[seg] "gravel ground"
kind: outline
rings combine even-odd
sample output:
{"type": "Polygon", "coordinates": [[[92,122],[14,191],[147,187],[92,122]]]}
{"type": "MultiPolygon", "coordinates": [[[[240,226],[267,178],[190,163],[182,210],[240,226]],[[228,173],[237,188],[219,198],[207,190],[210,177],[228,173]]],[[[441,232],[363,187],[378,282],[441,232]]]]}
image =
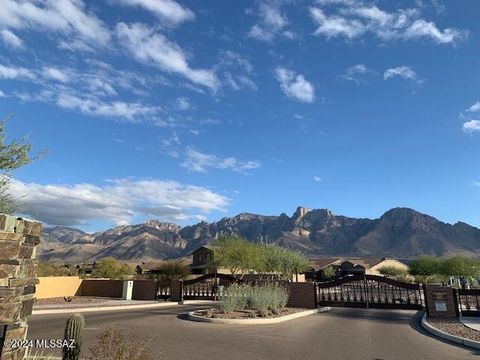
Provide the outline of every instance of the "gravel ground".
{"type": "MultiPolygon", "coordinates": [[[[115,298],[98,297],[76,296],[72,298],[71,304],[90,304],[94,303],[97,304],[107,302],[108,300],[112,300],[115,298]]],[[[42,299],[37,299],[36,304],[41,305],[50,305],[67,304],[70,302],[65,301],[64,297],[56,297],[52,298],[42,299]]]]}
{"type": "MultiPolygon", "coordinates": [[[[241,311],[237,311],[230,313],[223,313],[220,309],[216,308],[212,308],[207,310],[200,310],[194,313],[195,315],[204,316],[210,318],[235,319],[242,319],[249,318],[260,317],[257,311],[248,309],[241,311]]],[[[308,310],[303,308],[283,308],[279,314],[273,314],[270,310],[267,318],[273,318],[287,315],[303,311],[308,310]]]]}
{"type": "Polygon", "coordinates": [[[428,321],[430,324],[443,331],[447,333],[455,336],[459,336],[471,340],[480,341],[480,332],[473,329],[467,327],[463,324],[457,319],[435,319],[429,318],[428,321]]]}

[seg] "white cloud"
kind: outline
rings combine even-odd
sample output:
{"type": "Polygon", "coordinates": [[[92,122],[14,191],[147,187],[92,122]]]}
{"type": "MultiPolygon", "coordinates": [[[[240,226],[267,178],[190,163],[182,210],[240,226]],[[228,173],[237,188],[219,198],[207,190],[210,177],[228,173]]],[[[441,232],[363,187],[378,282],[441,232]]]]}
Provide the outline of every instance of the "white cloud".
{"type": "Polygon", "coordinates": [[[366,30],[363,24],[358,20],[352,20],[337,16],[332,16],[328,17],[321,9],[317,8],[310,8],[310,13],[313,19],[314,19],[318,26],[314,33],[316,35],[323,35],[329,39],[333,37],[339,36],[343,36],[349,39],[355,38],[365,33],[366,30]]]}
{"type": "Polygon", "coordinates": [[[314,35],[324,35],[328,39],[336,37],[342,37],[352,40],[360,37],[368,33],[373,35],[383,41],[428,39],[438,44],[452,44],[465,39],[468,35],[468,31],[451,28],[440,29],[435,24],[420,17],[420,11],[416,9],[402,9],[392,12],[383,11],[375,5],[361,1],[319,1],[321,6],[330,5],[331,14],[327,14],[322,7],[310,7],[310,14],[317,26],[314,35]]]}
{"type": "Polygon", "coordinates": [[[134,102],[114,101],[107,102],[92,98],[84,98],[69,94],[59,94],[56,100],[56,104],[61,108],[73,110],[77,110],[86,115],[100,116],[112,118],[120,118],[135,122],[142,120],[147,117],[152,117],[161,110],[157,107],[134,102]]]}
{"type": "Polygon", "coordinates": [[[118,224],[129,224],[135,216],[158,217],[165,219],[181,220],[189,218],[197,218],[214,210],[224,211],[230,203],[229,199],[207,188],[198,186],[181,184],[175,181],[154,179],[140,180],[127,179],[114,180],[102,185],[84,183],[69,185],[27,183],[16,180],[12,181],[9,191],[16,197],[21,197],[24,204],[23,213],[51,225],[80,225],[96,220],[106,220],[118,224]]]}
{"type": "Polygon", "coordinates": [[[270,0],[260,2],[259,7],[258,15],[260,18],[259,22],[251,27],[249,31],[248,36],[257,40],[270,42],[280,35],[291,40],[293,32],[284,30],[288,23],[287,17],[281,12],[280,5],[280,1],[270,0]]]}
{"type": "Polygon", "coordinates": [[[321,182],[322,180],[322,178],[318,176],[313,176],[313,180],[316,182],[321,182]]]}
{"type": "Polygon", "coordinates": [[[184,111],[192,109],[193,107],[190,101],[187,97],[179,97],[181,98],[177,98],[175,102],[175,106],[177,110],[184,111]]]}
{"type": "Polygon", "coordinates": [[[173,24],[178,24],[190,20],[194,20],[194,13],[190,10],[184,7],[177,2],[172,0],[119,0],[119,3],[124,5],[137,6],[141,7],[153,13],[161,19],[173,24]]]}
{"type": "Polygon", "coordinates": [[[44,1],[32,0],[25,0],[21,1],[13,0],[2,0],[2,10],[0,13],[0,27],[11,29],[26,31],[34,31],[43,30],[59,34],[71,41],[76,41],[95,46],[107,46],[110,39],[110,35],[109,31],[103,23],[92,13],[87,11],[84,2],[80,0],[48,0],[44,1]]]}
{"type": "Polygon", "coordinates": [[[315,97],[315,93],[313,85],[308,81],[300,74],[296,74],[292,71],[282,67],[277,67],[275,70],[276,77],[280,84],[282,91],[289,97],[294,98],[300,101],[310,103],[314,101],[315,97]]]}
{"type": "Polygon", "coordinates": [[[400,77],[404,79],[408,79],[410,80],[417,81],[417,76],[414,70],[407,66],[398,66],[400,67],[390,68],[384,71],[384,79],[386,80],[395,77],[400,77]]]}
{"type": "Polygon", "coordinates": [[[21,67],[15,67],[5,66],[0,64],[0,78],[7,79],[29,79],[31,80],[36,78],[35,74],[31,71],[25,68],[21,67]]]}
{"type": "Polygon", "coordinates": [[[177,44],[170,42],[167,38],[144,25],[140,24],[134,24],[128,25],[124,23],[118,23],[116,29],[118,38],[121,44],[139,61],[145,64],[150,64],[156,66],[164,71],[181,75],[194,83],[203,85],[215,91],[219,86],[219,82],[214,72],[210,70],[200,69],[192,69],[188,63],[186,54],[177,44]]]}
{"type": "Polygon", "coordinates": [[[253,90],[257,90],[257,86],[254,81],[250,77],[253,71],[253,66],[249,60],[238,53],[228,50],[226,51],[220,51],[218,69],[227,70],[223,72],[223,82],[229,87],[234,90],[248,89],[253,90]]]}
{"type": "Polygon", "coordinates": [[[474,181],[473,184],[475,186],[480,187],[480,181],[474,181]]]}
{"type": "Polygon", "coordinates": [[[469,120],[464,123],[462,127],[464,132],[469,133],[480,132],[480,120],[469,120]]]}
{"type": "Polygon", "coordinates": [[[65,83],[69,82],[71,80],[69,75],[66,72],[53,67],[45,67],[43,70],[43,74],[46,78],[60,82],[65,83]]]}
{"type": "Polygon", "coordinates": [[[12,32],[6,29],[4,29],[0,31],[0,35],[4,43],[11,48],[16,49],[23,49],[24,47],[23,41],[17,36],[12,32]]]}
{"type": "Polygon", "coordinates": [[[248,76],[244,75],[235,75],[229,72],[225,72],[223,75],[224,77],[224,81],[226,85],[234,90],[240,90],[246,88],[248,88],[252,90],[257,90],[257,86],[248,76]]]}
{"type": "Polygon", "coordinates": [[[7,97],[5,93],[4,92],[0,90],[0,98],[7,97]]]}
{"type": "Polygon", "coordinates": [[[340,75],[340,78],[344,80],[350,81],[354,81],[355,83],[360,84],[362,75],[373,73],[366,65],[362,64],[357,64],[348,68],[344,74],[340,75]]]}
{"type": "Polygon", "coordinates": [[[260,167],[261,163],[257,161],[240,161],[233,157],[224,158],[220,158],[212,154],[208,154],[192,149],[188,149],[186,153],[186,160],[180,165],[190,171],[203,173],[207,172],[207,168],[211,168],[223,170],[230,170],[242,173],[247,174],[247,170],[255,169],[260,167]]]}
{"type": "Polygon", "coordinates": [[[474,104],[468,109],[466,110],[470,112],[475,112],[480,111],[480,101],[479,101],[474,104]]]}

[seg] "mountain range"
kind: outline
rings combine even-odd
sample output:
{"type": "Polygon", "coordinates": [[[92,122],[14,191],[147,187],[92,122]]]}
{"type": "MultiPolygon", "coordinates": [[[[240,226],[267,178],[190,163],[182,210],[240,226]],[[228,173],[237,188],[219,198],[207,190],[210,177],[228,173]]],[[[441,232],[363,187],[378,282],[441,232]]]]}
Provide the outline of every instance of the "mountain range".
{"type": "Polygon", "coordinates": [[[403,258],[413,257],[424,254],[439,256],[459,254],[474,256],[480,256],[480,229],[462,222],[451,224],[442,222],[433,217],[408,208],[395,208],[386,212],[378,219],[357,218],[335,215],[328,209],[309,209],[299,206],[291,217],[283,213],[278,216],[268,216],[246,213],[242,213],[233,217],[227,217],[212,223],[205,222],[183,227],[173,223],[151,220],[141,224],[120,226],[101,232],[89,234],[75,228],[63,227],[46,227],[39,251],[39,259],[69,263],[90,262],[100,258],[110,256],[121,260],[135,262],[184,257],[200,246],[210,243],[220,236],[231,234],[240,235],[254,242],[274,243],[300,251],[310,258],[338,256],[345,257],[358,257],[389,256],[403,258]]]}

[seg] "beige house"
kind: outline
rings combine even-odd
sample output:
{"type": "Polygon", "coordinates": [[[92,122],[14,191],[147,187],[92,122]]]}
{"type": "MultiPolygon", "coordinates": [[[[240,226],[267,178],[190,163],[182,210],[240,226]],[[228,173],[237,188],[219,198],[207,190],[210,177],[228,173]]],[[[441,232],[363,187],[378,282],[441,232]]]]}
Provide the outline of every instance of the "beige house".
{"type": "Polygon", "coordinates": [[[324,274],[325,269],[329,267],[334,268],[336,278],[351,274],[357,274],[382,275],[379,270],[384,267],[394,267],[406,271],[410,270],[409,269],[408,265],[396,259],[384,257],[382,258],[332,258],[311,260],[311,268],[307,275],[307,280],[316,280],[323,281],[328,280],[324,274]]]}

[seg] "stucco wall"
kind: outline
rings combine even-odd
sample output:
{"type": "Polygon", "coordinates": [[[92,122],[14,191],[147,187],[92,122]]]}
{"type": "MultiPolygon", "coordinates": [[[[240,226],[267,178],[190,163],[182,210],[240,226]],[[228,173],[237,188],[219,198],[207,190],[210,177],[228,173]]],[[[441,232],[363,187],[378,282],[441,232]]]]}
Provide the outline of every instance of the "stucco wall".
{"type": "Polygon", "coordinates": [[[393,259],[387,259],[366,271],[367,274],[376,275],[381,275],[379,271],[379,269],[383,268],[384,267],[393,267],[401,269],[406,271],[410,268],[407,265],[397,260],[393,259]]]}
{"type": "Polygon", "coordinates": [[[82,283],[82,279],[77,276],[67,276],[65,277],[39,277],[39,283],[36,289],[36,299],[42,299],[56,297],[62,297],[79,295],[79,291],[82,283]]]}

